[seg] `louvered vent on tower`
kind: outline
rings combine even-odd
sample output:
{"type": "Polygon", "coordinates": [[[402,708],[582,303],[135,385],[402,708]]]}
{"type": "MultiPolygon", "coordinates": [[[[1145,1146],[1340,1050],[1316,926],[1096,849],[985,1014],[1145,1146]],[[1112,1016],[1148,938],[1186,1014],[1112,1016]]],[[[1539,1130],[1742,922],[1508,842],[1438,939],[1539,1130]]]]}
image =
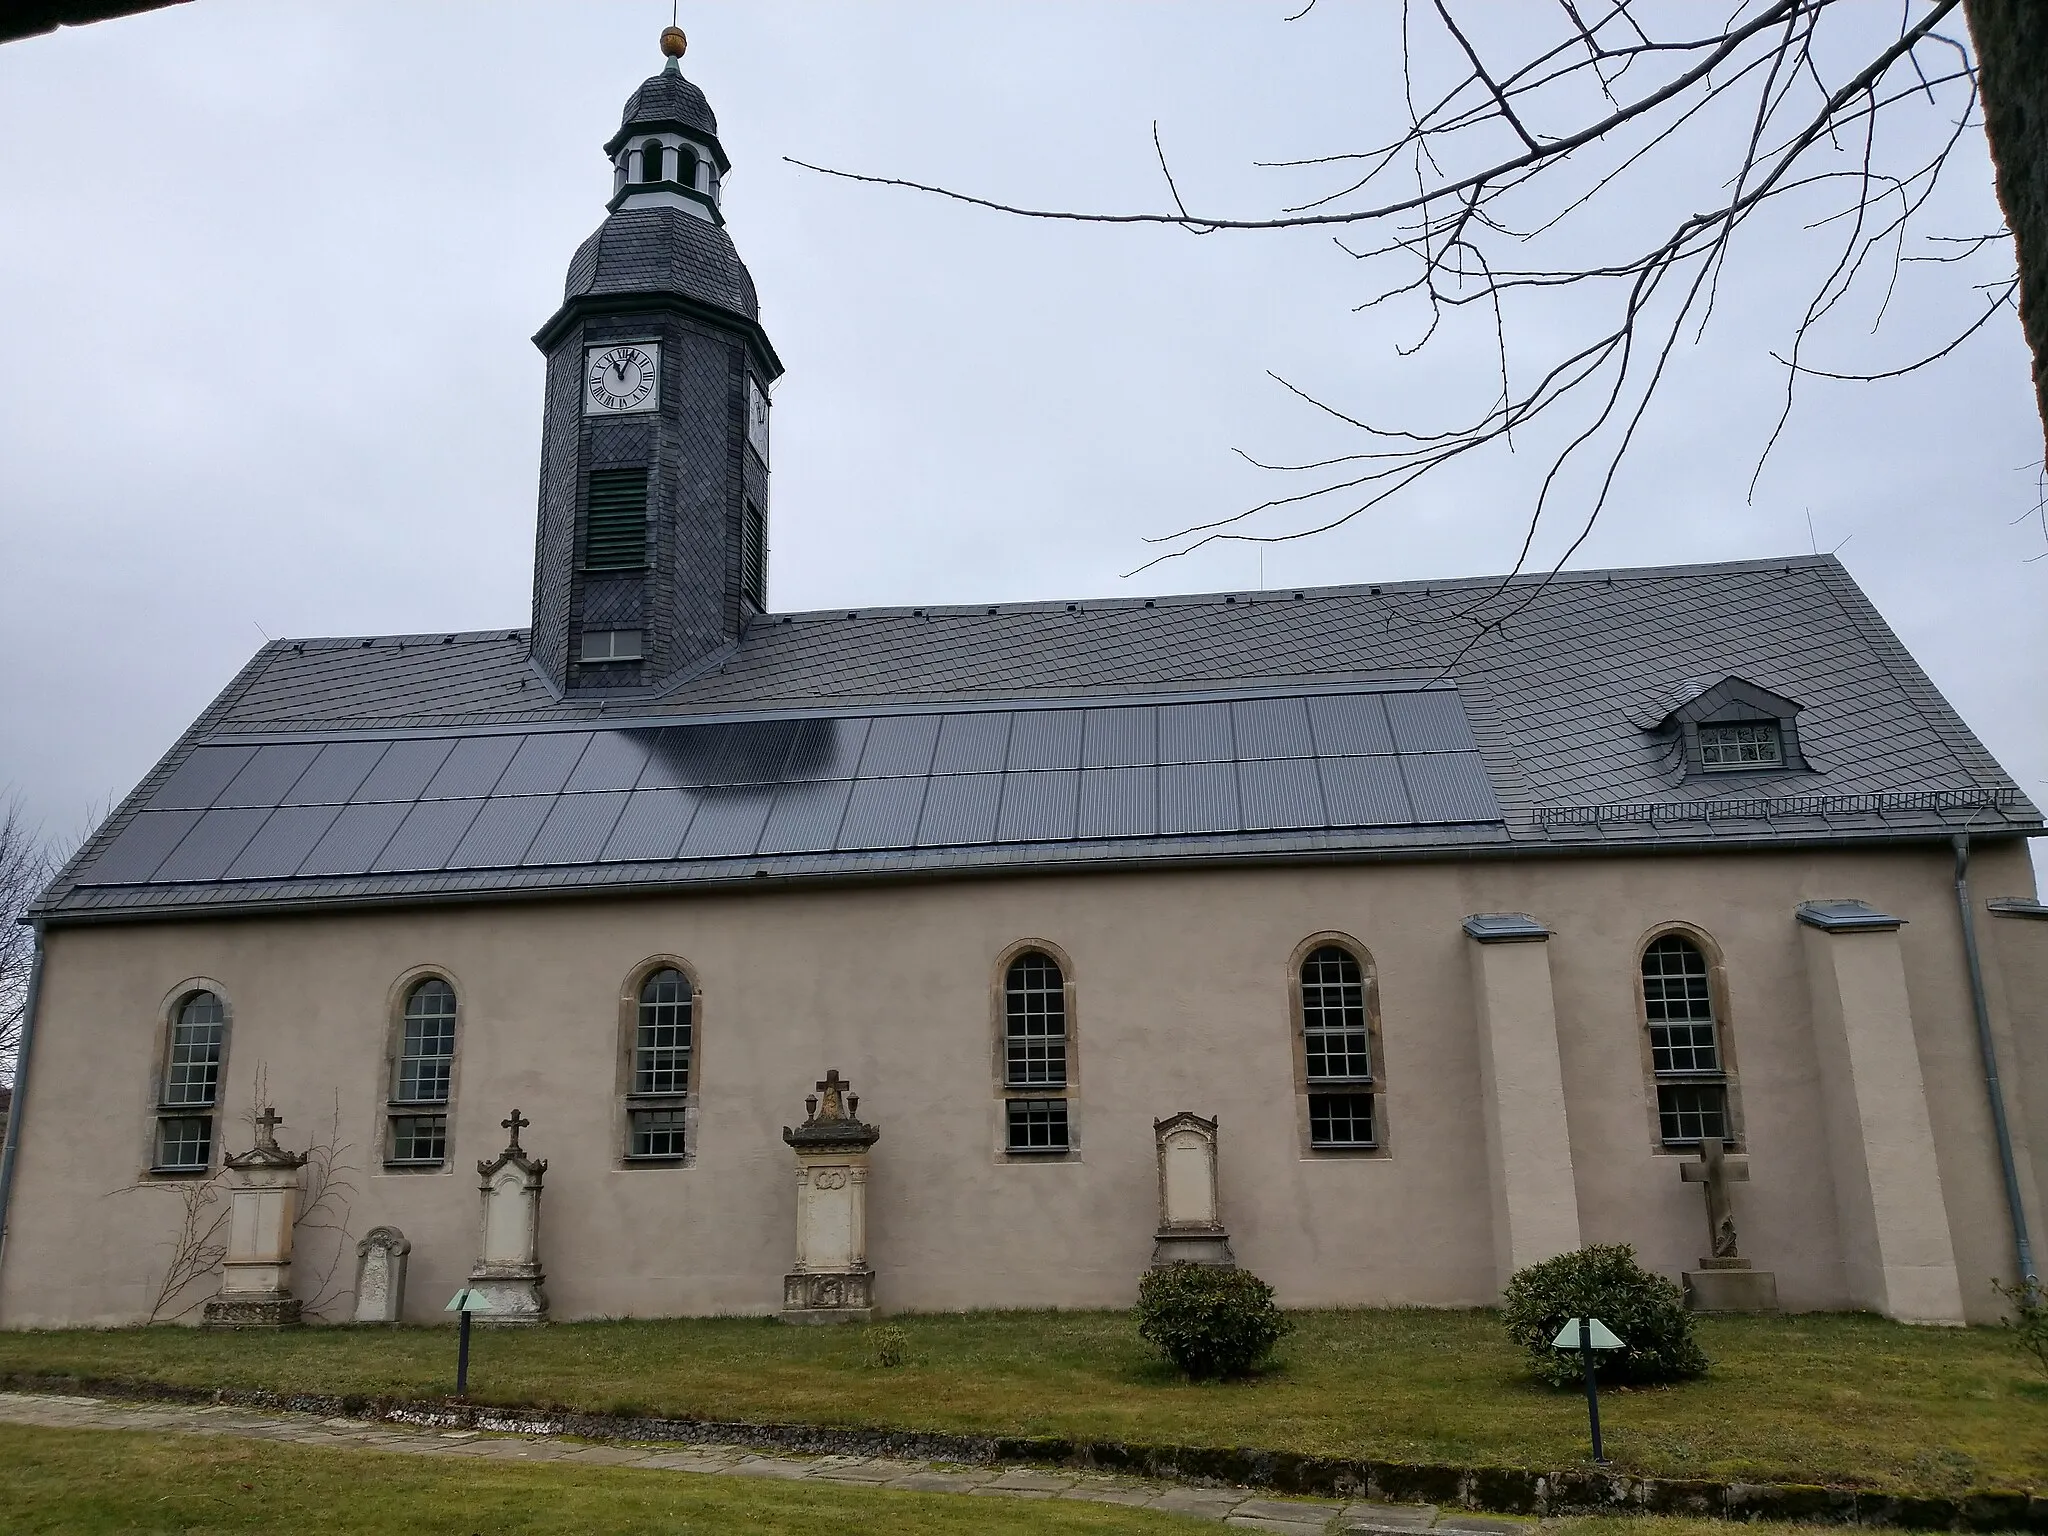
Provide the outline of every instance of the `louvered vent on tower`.
{"type": "Polygon", "coordinates": [[[584,565],[585,570],[619,570],[644,568],[647,561],[647,507],[648,471],[644,468],[594,470],[589,477],[584,565]]]}

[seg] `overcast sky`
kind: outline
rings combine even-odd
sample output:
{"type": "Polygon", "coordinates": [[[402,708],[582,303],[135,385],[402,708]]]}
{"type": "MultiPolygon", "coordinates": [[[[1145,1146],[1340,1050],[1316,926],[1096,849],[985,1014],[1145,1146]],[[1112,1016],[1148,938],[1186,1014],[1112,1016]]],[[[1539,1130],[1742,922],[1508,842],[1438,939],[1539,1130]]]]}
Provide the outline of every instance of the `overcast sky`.
{"type": "MultiPolygon", "coordinates": [[[[528,613],[543,364],[528,339],[558,304],[565,265],[611,191],[602,146],[635,84],[657,68],[658,3],[197,3],[0,47],[0,353],[0,776],[60,835],[127,792],[264,638],[524,625],[528,613]]],[[[1389,5],[1325,3],[1294,24],[1298,0],[1156,4],[756,1],[686,7],[687,73],[708,92],[734,165],[724,207],[788,372],[777,389],[771,604],[778,609],[1082,597],[1489,574],[1510,565],[1545,458],[1537,441],[1472,462],[1330,535],[1266,549],[1224,546],[1126,578],[1154,535],[1241,509],[1281,489],[1238,457],[1324,457],[1358,445],[1267,377],[1278,372],[1354,410],[1439,426],[1492,388],[1490,341],[1469,331],[1405,360],[1415,318],[1359,312],[1361,273],[1324,235],[1234,236],[1033,224],[798,170],[785,155],[1070,207],[1160,207],[1152,123],[1200,205],[1262,214],[1302,188],[1252,162],[1368,146],[1396,123],[1401,85],[1389,5]]],[[[2037,801],[2048,796],[2048,560],[2035,506],[2042,448],[2017,321],[2003,315],[1947,362],[1895,384],[1814,389],[1749,497],[1784,375],[1769,358],[1828,258],[1792,216],[1760,227],[1739,251],[1706,342],[1686,349],[1577,567],[1760,558],[1840,546],[1841,557],[1959,711],[2037,801]]],[[[1821,359],[1832,366],[1885,367],[1965,321],[1997,253],[1941,293],[1921,268],[1880,336],[1821,359]]],[[[1939,231],[1971,235],[1999,224],[1981,135],[1970,131],[1935,211],[1939,231]]],[[[1520,0],[1464,7],[1505,36],[1520,0]]]]}

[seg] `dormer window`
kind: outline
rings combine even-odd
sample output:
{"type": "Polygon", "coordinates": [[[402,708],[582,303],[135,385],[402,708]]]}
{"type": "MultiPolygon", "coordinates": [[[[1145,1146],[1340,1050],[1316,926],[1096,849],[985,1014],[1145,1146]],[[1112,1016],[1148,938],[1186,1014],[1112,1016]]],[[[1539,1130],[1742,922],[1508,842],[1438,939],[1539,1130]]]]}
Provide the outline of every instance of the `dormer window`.
{"type": "Polygon", "coordinates": [[[1775,721],[1732,724],[1702,724],[1697,728],[1702,769],[1709,772],[1772,769],[1784,767],[1784,759],[1779,726],[1775,721]]]}

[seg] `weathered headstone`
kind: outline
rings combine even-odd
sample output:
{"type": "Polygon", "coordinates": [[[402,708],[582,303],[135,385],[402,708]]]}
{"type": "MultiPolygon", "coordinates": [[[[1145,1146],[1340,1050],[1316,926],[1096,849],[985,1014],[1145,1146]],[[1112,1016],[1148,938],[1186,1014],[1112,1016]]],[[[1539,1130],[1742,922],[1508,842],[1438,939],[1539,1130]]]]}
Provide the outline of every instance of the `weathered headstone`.
{"type": "Polygon", "coordinates": [[[1180,1261],[1218,1267],[1236,1267],[1227,1232],[1220,1219],[1217,1178],[1218,1122],[1186,1111],[1155,1122],[1160,1210],[1152,1263],[1155,1268],[1180,1261]]]}
{"type": "Polygon", "coordinates": [[[516,1107],[502,1125],[510,1131],[508,1145],[495,1159],[479,1162],[482,1201],[479,1257],[470,1274],[468,1289],[487,1304],[476,1312],[479,1326],[536,1326],[547,1321],[548,1306],[538,1252],[538,1212],[547,1161],[528,1158],[520,1143],[520,1130],[531,1124],[516,1107]]]}
{"type": "Polygon", "coordinates": [[[284,1122],[267,1104],[255,1118],[256,1143],[250,1151],[224,1159],[230,1198],[227,1245],[220,1291],[203,1308],[203,1326],[217,1330],[293,1327],[301,1322],[301,1303],[290,1291],[291,1259],[301,1175],[307,1156],[286,1151],[276,1143],[275,1129],[284,1122]]]}
{"type": "Polygon", "coordinates": [[[795,1267],[786,1275],[782,1319],[794,1324],[868,1321],[874,1316],[873,1270],[867,1262],[865,1212],[869,1152],[880,1130],[857,1119],[858,1098],[834,1068],[806,1101],[808,1119],[798,1129],[784,1128],[783,1137],[796,1154],[798,1187],[795,1267]]]}
{"type": "Polygon", "coordinates": [[[387,1225],[373,1228],[357,1246],[358,1260],[353,1321],[360,1324],[394,1324],[402,1321],[405,1285],[410,1243],[398,1229],[387,1225]]]}
{"type": "Polygon", "coordinates": [[[1700,1259],[1700,1270],[1684,1272],[1684,1288],[1689,1308],[1704,1312],[1766,1312],[1779,1310],[1774,1273],[1754,1270],[1749,1260],[1740,1256],[1729,1184],[1749,1181],[1750,1174],[1746,1158],[1727,1156],[1721,1138],[1702,1138],[1700,1160],[1679,1165],[1682,1181],[1703,1185],[1710,1252],[1700,1259]]]}

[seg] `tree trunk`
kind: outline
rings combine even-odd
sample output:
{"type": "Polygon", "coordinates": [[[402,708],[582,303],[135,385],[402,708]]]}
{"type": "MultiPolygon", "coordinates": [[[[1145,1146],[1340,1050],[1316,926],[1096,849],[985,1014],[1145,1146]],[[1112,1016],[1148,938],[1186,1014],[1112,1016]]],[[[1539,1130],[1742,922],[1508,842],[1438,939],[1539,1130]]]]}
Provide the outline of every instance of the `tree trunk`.
{"type": "Polygon", "coordinates": [[[1963,0],[1978,63],[1981,100],[1999,198],[2014,239],[2018,266],[2020,318],[2030,351],[2037,402],[2048,442],[2048,7],[2039,0],[1963,0]]]}

